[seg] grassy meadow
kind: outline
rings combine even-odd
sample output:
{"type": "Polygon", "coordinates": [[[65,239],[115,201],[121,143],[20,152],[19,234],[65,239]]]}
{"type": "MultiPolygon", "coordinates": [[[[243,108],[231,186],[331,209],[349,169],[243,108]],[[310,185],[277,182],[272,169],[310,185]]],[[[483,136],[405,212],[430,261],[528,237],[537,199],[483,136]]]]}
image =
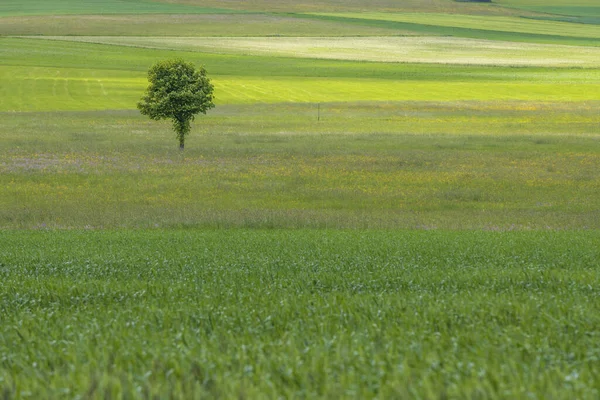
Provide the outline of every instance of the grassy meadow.
{"type": "Polygon", "coordinates": [[[440,0],[313,1],[75,0],[5,1],[0,4],[0,397],[4,399],[51,398],[418,398],[597,399],[600,391],[597,295],[600,285],[600,19],[595,1],[499,0],[489,4],[440,0]],[[155,61],[177,57],[205,66],[215,86],[216,108],[197,118],[181,153],[169,121],[155,122],[140,115],[135,106],[147,85],[146,72],[155,61]]]}
{"type": "Polygon", "coordinates": [[[189,226],[208,227],[285,227],[499,229],[529,228],[550,229],[596,229],[600,223],[597,172],[599,165],[598,138],[589,132],[598,126],[597,103],[586,108],[554,108],[544,104],[518,103],[511,105],[524,110],[504,109],[492,103],[416,104],[412,103],[326,104],[319,109],[313,104],[301,105],[221,106],[201,121],[201,135],[191,137],[184,156],[173,149],[174,136],[168,122],[158,123],[146,120],[134,112],[98,112],[24,113],[11,117],[12,124],[4,126],[3,135],[14,146],[3,149],[4,161],[0,166],[4,194],[0,217],[3,227],[112,228],[189,226]],[[28,139],[25,133],[44,128],[45,135],[28,139]],[[537,124],[544,134],[531,130],[530,124],[537,124]],[[574,129],[568,137],[563,135],[564,128],[574,129]]]}

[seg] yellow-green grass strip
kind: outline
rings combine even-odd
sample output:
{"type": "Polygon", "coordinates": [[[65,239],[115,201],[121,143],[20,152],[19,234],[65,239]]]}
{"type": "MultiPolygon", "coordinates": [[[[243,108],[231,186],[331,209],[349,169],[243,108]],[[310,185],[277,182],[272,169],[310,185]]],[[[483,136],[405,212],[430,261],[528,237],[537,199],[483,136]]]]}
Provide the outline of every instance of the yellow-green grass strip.
{"type": "Polygon", "coordinates": [[[426,81],[389,81],[374,79],[299,78],[292,79],[283,78],[218,77],[215,81],[216,87],[221,93],[221,98],[227,103],[266,102],[314,102],[355,101],[412,101],[507,100],[581,101],[598,100],[600,89],[600,83],[583,84],[557,83],[495,82],[448,82],[426,81]]]}
{"type": "Polygon", "coordinates": [[[83,36],[76,37],[62,36],[50,36],[45,39],[148,48],[233,54],[288,57],[387,62],[517,66],[572,67],[600,67],[600,48],[593,47],[509,42],[451,37],[289,37],[210,38],[188,37],[143,37],[83,36]]]}
{"type": "MultiPolygon", "coordinates": [[[[213,76],[217,104],[239,104],[297,102],[384,101],[468,101],[472,100],[493,101],[515,100],[530,101],[596,101],[600,92],[600,83],[506,82],[500,81],[464,82],[414,81],[395,81],[376,79],[277,77],[215,76],[213,76]]],[[[147,83],[143,73],[117,71],[23,67],[0,67],[0,80],[5,82],[0,89],[0,111],[30,111],[134,109],[147,83]]]]}
{"type": "Polygon", "coordinates": [[[0,66],[0,80],[4,82],[0,89],[0,110],[7,111],[25,111],[82,110],[135,108],[134,100],[143,89],[144,82],[139,73],[124,71],[60,68],[34,67],[12,67],[0,66]]]}
{"type": "Polygon", "coordinates": [[[529,34],[583,38],[600,38],[600,26],[580,24],[556,21],[544,21],[506,16],[486,16],[451,14],[421,13],[390,13],[369,12],[365,13],[333,13],[327,14],[317,13],[313,15],[321,15],[360,19],[384,21],[401,22],[434,26],[451,27],[471,29],[529,34]]]}

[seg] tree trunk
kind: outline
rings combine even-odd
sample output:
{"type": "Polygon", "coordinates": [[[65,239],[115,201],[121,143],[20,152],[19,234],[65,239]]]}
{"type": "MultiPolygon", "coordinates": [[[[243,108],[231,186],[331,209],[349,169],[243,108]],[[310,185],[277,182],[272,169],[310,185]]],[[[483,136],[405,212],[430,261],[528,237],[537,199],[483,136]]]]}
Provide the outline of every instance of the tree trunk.
{"type": "Polygon", "coordinates": [[[182,117],[174,117],[173,120],[173,126],[179,140],[179,145],[180,151],[184,151],[184,145],[185,137],[190,131],[190,120],[182,117]]]}

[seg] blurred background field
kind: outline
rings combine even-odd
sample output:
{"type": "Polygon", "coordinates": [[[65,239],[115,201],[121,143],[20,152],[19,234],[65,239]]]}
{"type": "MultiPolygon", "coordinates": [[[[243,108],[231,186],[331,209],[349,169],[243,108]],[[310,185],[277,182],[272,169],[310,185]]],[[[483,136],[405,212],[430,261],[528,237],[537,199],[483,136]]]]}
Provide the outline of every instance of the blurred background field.
{"type": "Polygon", "coordinates": [[[421,37],[217,38],[65,36],[38,38],[2,38],[1,90],[3,191],[0,224],[5,228],[261,227],[505,229],[598,229],[598,144],[600,71],[596,47],[507,42],[462,38],[421,37]],[[145,72],[154,60],[177,56],[205,65],[215,84],[217,109],[198,119],[184,155],[178,154],[169,123],[147,122],[133,109],[146,85],[145,72]]]}

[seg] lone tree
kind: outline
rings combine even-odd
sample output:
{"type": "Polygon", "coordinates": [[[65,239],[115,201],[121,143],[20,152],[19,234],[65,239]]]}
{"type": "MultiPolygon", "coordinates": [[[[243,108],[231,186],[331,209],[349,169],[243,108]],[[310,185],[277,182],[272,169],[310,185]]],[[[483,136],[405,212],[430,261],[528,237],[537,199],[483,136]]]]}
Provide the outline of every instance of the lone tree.
{"type": "Polygon", "coordinates": [[[174,128],[180,145],[180,150],[184,150],[185,137],[191,130],[190,124],[198,113],[206,114],[207,110],[214,108],[213,97],[213,86],[206,75],[206,71],[202,66],[198,69],[191,63],[178,59],[158,62],[149,69],[148,74],[149,85],[146,92],[137,106],[141,113],[148,116],[153,120],[172,119],[174,128]]]}

